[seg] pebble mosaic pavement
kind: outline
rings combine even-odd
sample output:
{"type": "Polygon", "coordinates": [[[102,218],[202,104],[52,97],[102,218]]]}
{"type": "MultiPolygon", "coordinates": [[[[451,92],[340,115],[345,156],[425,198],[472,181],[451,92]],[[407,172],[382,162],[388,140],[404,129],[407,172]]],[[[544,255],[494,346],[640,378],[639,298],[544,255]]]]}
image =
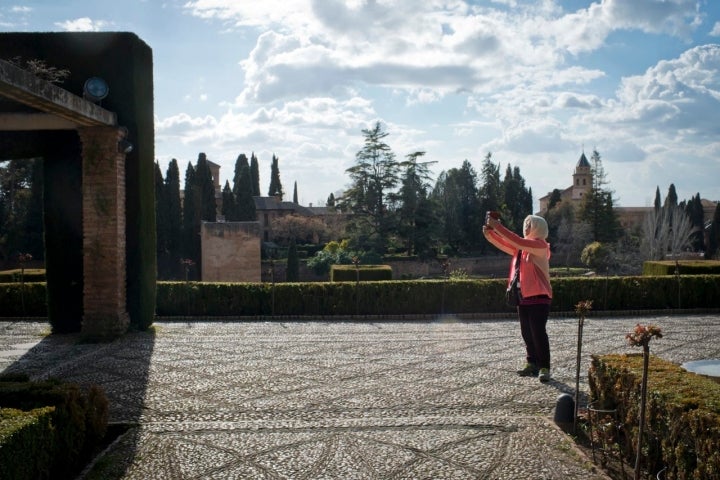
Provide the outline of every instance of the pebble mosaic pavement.
{"type": "MultiPolygon", "coordinates": [[[[518,325],[512,320],[457,320],[447,316],[437,321],[397,322],[156,322],[151,332],[131,333],[109,344],[82,344],[76,335],[48,335],[49,325],[39,322],[0,322],[0,371],[25,372],[35,379],[52,378],[102,386],[111,401],[109,421],[133,426],[103,453],[85,478],[128,479],[605,479],[577,449],[569,438],[552,421],[558,395],[574,392],[577,337],[577,319],[552,317],[548,324],[553,360],[553,380],[547,384],[514,374],[524,356],[518,325]]],[[[591,354],[639,352],[626,346],[624,336],[638,323],[653,323],[663,328],[664,338],[652,341],[651,352],[675,363],[720,357],[720,315],[678,315],[674,316],[590,318],[584,324],[581,392],[587,393],[587,371],[591,354]]]]}

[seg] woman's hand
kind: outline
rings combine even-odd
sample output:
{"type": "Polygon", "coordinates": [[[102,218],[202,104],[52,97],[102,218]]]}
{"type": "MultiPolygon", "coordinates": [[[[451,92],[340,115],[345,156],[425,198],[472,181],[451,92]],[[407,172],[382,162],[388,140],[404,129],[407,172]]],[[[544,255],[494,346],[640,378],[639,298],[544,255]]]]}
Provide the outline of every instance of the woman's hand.
{"type": "Polygon", "coordinates": [[[501,223],[500,221],[492,217],[488,217],[486,225],[488,227],[491,229],[495,227],[497,225],[501,223]]]}

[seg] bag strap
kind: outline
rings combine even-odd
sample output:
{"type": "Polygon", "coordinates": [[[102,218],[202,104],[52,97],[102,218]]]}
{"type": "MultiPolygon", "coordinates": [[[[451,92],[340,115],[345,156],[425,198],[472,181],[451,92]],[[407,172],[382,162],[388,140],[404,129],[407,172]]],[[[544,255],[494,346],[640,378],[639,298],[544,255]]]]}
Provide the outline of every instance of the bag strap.
{"type": "Polygon", "coordinates": [[[515,258],[515,277],[520,278],[520,263],[522,259],[522,250],[518,250],[518,254],[515,258]]]}
{"type": "Polygon", "coordinates": [[[514,274],[513,279],[514,279],[519,277],[520,265],[521,260],[522,250],[518,250],[518,252],[515,259],[515,263],[514,274]]]}

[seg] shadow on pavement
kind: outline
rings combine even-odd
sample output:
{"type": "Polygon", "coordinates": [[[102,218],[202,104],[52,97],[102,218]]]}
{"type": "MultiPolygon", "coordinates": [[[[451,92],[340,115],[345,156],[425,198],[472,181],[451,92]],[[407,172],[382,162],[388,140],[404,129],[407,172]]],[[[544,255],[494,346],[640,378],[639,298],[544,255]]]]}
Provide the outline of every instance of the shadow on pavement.
{"type": "MultiPolygon", "coordinates": [[[[79,334],[52,334],[45,337],[2,371],[2,375],[9,374],[27,374],[32,381],[54,379],[87,387],[95,385],[103,389],[109,399],[109,432],[120,430],[112,427],[120,425],[131,427],[123,435],[122,462],[116,462],[103,474],[105,479],[121,478],[135,457],[139,433],[138,428],[145,406],[145,397],[149,380],[150,364],[155,342],[155,334],[152,328],[144,332],[131,332],[120,338],[108,343],[82,343],[79,334]]],[[[13,345],[27,347],[31,337],[14,336],[11,323],[0,332],[0,347],[11,354],[13,345]],[[14,344],[9,342],[23,342],[14,344]]]]}

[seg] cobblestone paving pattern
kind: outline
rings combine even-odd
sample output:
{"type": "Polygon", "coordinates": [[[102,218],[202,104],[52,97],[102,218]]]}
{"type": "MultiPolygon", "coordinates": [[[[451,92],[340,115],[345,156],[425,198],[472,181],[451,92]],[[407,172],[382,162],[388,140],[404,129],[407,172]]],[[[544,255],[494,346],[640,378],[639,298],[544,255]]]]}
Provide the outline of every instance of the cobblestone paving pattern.
{"type": "MultiPolygon", "coordinates": [[[[551,420],[558,395],[574,392],[577,337],[577,319],[551,319],[548,324],[553,358],[553,381],[543,385],[535,378],[519,378],[514,372],[525,360],[517,322],[510,320],[455,321],[451,317],[433,322],[351,322],[156,323],[153,332],[131,333],[109,344],[82,344],[74,334],[43,337],[50,330],[46,323],[0,322],[0,371],[26,372],[36,379],[53,377],[85,384],[101,384],[111,401],[111,422],[136,425],[111,446],[86,478],[159,479],[324,479],[604,479],[551,420]]],[[[651,343],[651,352],[673,362],[720,357],[720,315],[589,318],[584,324],[581,391],[587,393],[587,371],[591,354],[639,352],[626,346],[624,337],[638,322],[659,324],[666,336],[651,343]]]]}

